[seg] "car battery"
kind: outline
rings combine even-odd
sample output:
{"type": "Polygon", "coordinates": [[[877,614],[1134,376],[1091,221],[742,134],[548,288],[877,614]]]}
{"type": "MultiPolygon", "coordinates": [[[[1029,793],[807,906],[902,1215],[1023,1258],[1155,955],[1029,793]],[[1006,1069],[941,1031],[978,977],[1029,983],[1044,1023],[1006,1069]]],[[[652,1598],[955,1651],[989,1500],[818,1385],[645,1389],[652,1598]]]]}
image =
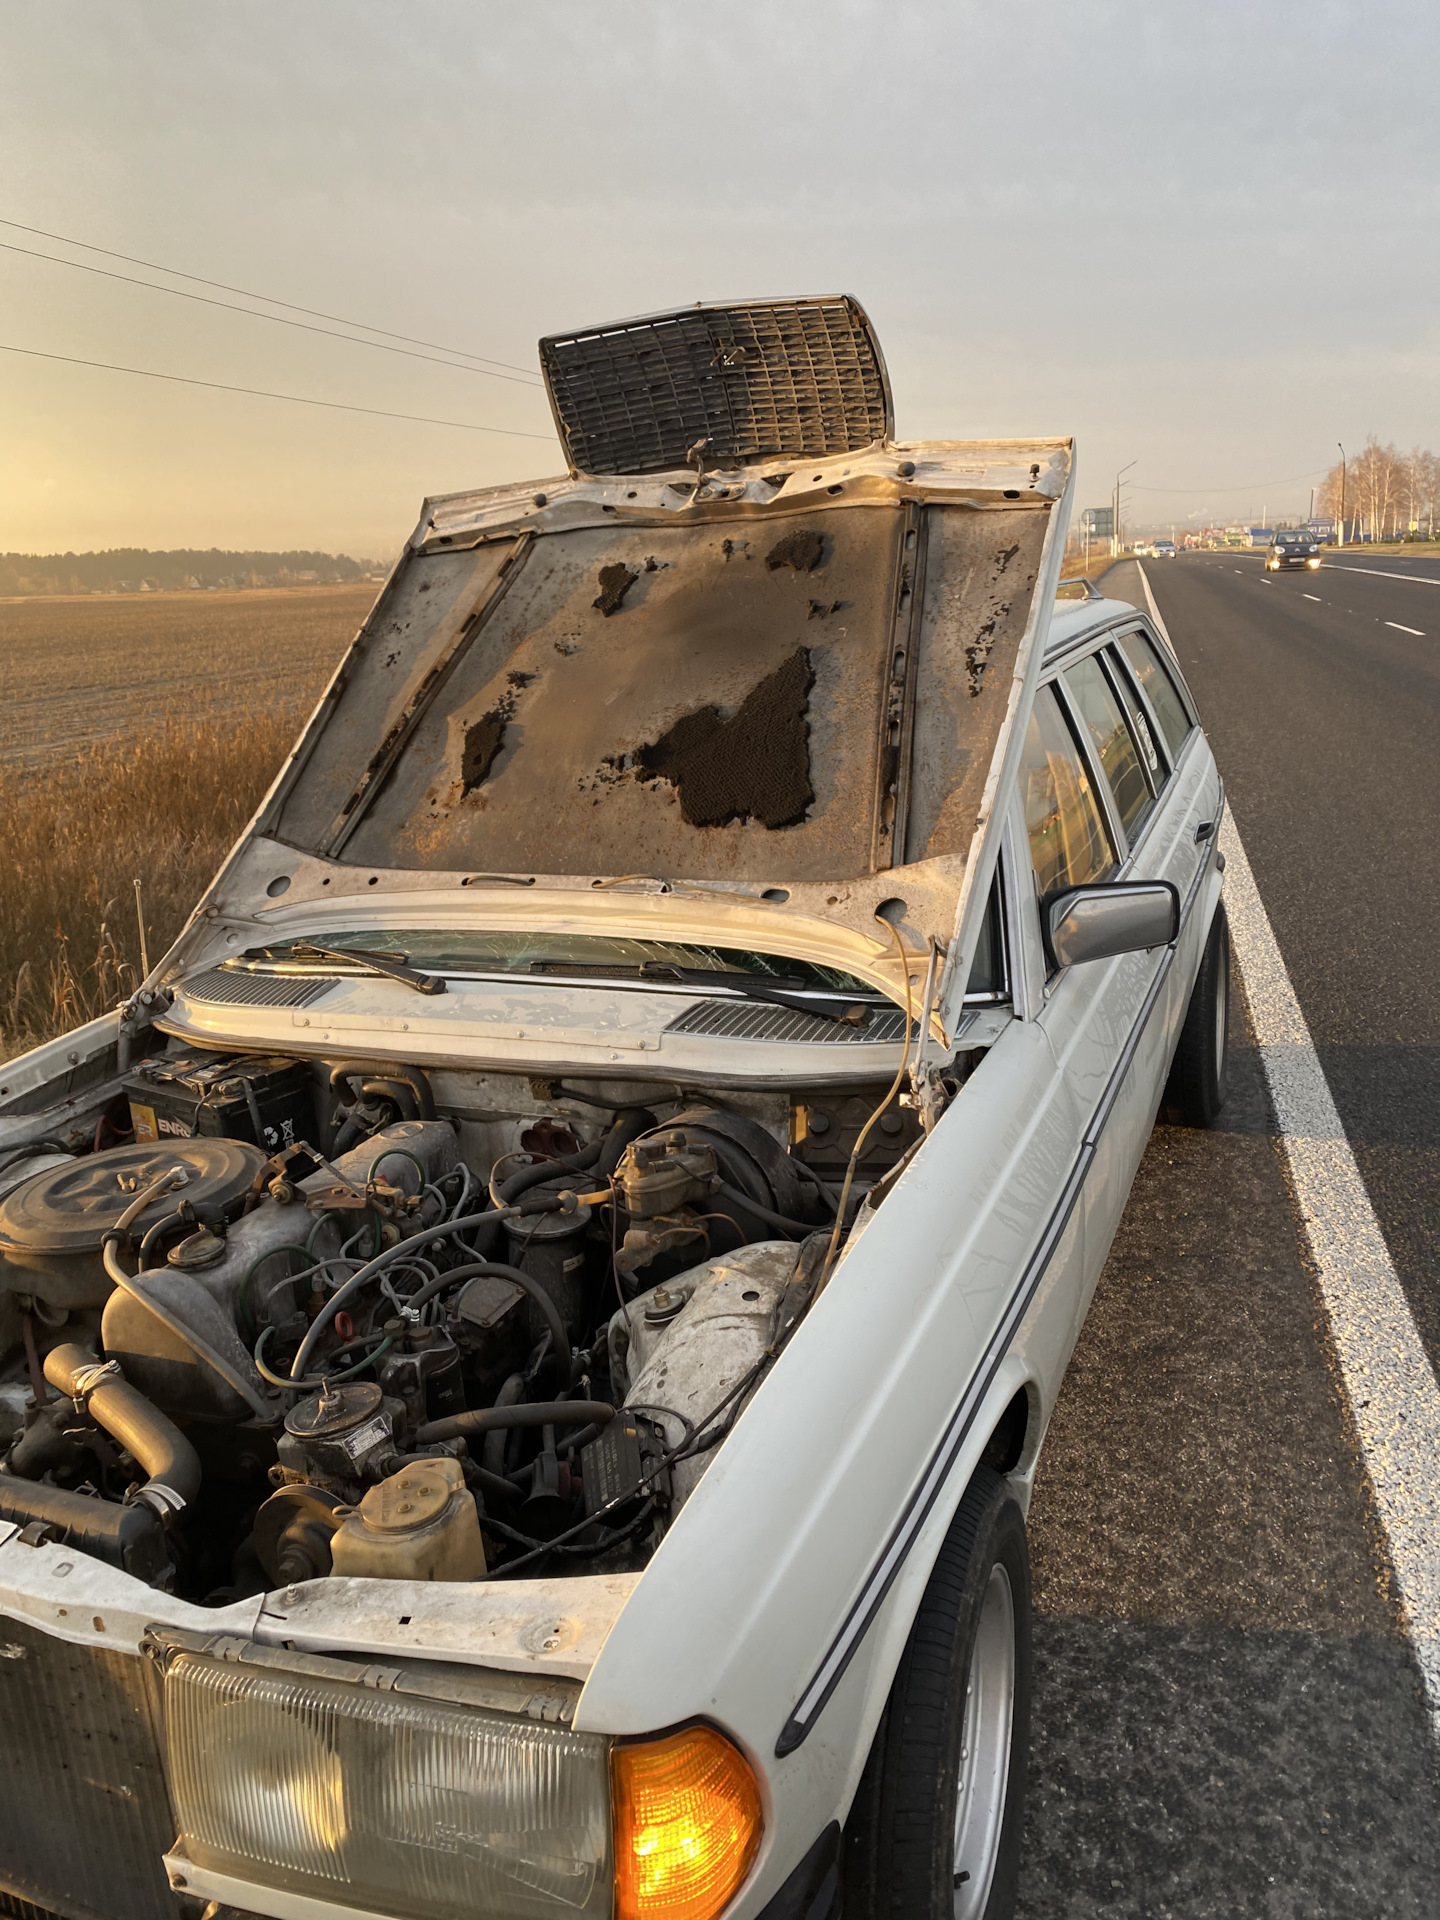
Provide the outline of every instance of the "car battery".
{"type": "Polygon", "coordinates": [[[124,1082],[136,1142],[203,1136],[219,1136],[252,1142],[268,1155],[316,1138],[314,1085],[309,1064],[280,1056],[239,1056],[189,1052],[160,1055],[141,1061],[124,1082]]]}

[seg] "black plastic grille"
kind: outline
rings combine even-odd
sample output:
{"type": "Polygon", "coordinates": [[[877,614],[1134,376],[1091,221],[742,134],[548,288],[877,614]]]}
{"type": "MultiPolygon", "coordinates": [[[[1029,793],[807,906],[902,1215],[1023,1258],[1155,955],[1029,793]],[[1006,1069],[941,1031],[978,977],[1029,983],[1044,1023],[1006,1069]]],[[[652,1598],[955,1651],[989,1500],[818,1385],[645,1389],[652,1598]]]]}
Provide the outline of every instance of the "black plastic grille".
{"type": "Polygon", "coordinates": [[[693,1005],[669,1023],[665,1031],[775,1043],[806,1044],[894,1044],[904,1039],[905,1013],[899,1008],[876,1008],[862,1027],[771,1004],[730,1000],[704,1000],[693,1005]]]}
{"type": "Polygon", "coordinates": [[[53,1911],[7,1893],[0,1887],[0,1915],[6,1920],[62,1920],[53,1911]]]}
{"type": "Polygon", "coordinates": [[[180,1903],[170,1891],[161,1856],[176,1837],[159,1753],[159,1700],[155,1677],[144,1659],[70,1645],[12,1618],[0,1618],[0,1881],[15,1920],[29,1920],[26,1908],[72,1920],[180,1920],[180,1903]]]}
{"type": "Polygon", "coordinates": [[[185,997],[207,1004],[284,1008],[297,1008],[312,1005],[340,983],[335,977],[300,976],[236,971],[218,968],[185,982],[180,990],[185,997]]]}
{"type": "Polygon", "coordinates": [[[703,439],[706,468],[768,456],[814,457],[855,451],[893,433],[890,389],[879,345],[864,310],[849,296],[687,309],[544,338],[540,343],[541,361],[561,435],[572,465],[583,473],[636,474],[684,467],[694,444],[703,439]]]}

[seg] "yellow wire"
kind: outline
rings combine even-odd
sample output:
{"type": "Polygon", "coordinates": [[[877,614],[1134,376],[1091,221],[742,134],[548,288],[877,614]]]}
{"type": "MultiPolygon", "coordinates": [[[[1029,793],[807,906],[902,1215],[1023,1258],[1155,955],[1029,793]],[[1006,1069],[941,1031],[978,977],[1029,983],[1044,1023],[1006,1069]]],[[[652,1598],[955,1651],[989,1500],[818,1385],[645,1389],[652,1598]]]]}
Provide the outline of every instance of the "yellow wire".
{"type": "Polygon", "coordinates": [[[897,929],[887,920],[886,925],[895,943],[901,964],[905,990],[906,1024],[904,1048],[899,1069],[884,1099],[871,1115],[858,1137],[847,1168],[825,1261],[815,1292],[816,1299],[827,1284],[836,1259],[846,1206],[860,1155],[871,1131],[891,1104],[900,1088],[908,1065],[913,1014],[913,1002],[908,959],[897,929]]]}

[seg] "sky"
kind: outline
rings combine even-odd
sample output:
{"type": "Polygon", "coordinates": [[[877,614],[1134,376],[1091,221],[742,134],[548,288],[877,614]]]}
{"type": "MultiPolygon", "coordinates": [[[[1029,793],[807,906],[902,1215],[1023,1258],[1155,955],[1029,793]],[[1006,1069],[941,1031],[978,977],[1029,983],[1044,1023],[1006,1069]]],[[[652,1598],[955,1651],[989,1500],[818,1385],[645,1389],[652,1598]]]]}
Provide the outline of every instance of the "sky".
{"type": "Polygon", "coordinates": [[[1075,434],[1081,506],[1104,503],[1126,462],[1131,523],[1185,525],[1301,514],[1340,442],[1440,446],[1440,9],[1406,0],[1022,0],[726,0],[507,0],[50,0],[0,13],[0,219],[1,334],[0,350],[0,550],[41,552],[113,547],[306,547],[388,558],[413,529],[424,496],[563,470],[543,390],[532,384],[539,335],[708,298],[850,292],[869,310],[886,352],[902,438],[1075,434]],[[22,247],[246,306],[233,295],[20,230],[26,226],[520,369],[504,379],[200,304],[8,250],[22,247]],[[206,389],[69,363],[80,359],[455,423],[438,426],[206,389]]]}

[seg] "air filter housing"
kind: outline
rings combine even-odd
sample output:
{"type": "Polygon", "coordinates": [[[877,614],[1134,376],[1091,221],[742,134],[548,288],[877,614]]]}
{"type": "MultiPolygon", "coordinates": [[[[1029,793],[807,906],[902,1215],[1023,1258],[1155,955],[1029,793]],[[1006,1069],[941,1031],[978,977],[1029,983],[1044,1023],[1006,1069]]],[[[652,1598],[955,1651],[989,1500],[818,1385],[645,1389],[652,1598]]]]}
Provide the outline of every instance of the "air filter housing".
{"type": "Polygon", "coordinates": [[[856,451],[893,435],[893,405],[883,357],[868,316],[854,298],[841,296],[691,307],[546,337],[540,341],[540,357],[558,430],[573,470],[589,474],[638,474],[684,467],[699,441],[706,469],[777,457],[816,457],[856,451]]]}

